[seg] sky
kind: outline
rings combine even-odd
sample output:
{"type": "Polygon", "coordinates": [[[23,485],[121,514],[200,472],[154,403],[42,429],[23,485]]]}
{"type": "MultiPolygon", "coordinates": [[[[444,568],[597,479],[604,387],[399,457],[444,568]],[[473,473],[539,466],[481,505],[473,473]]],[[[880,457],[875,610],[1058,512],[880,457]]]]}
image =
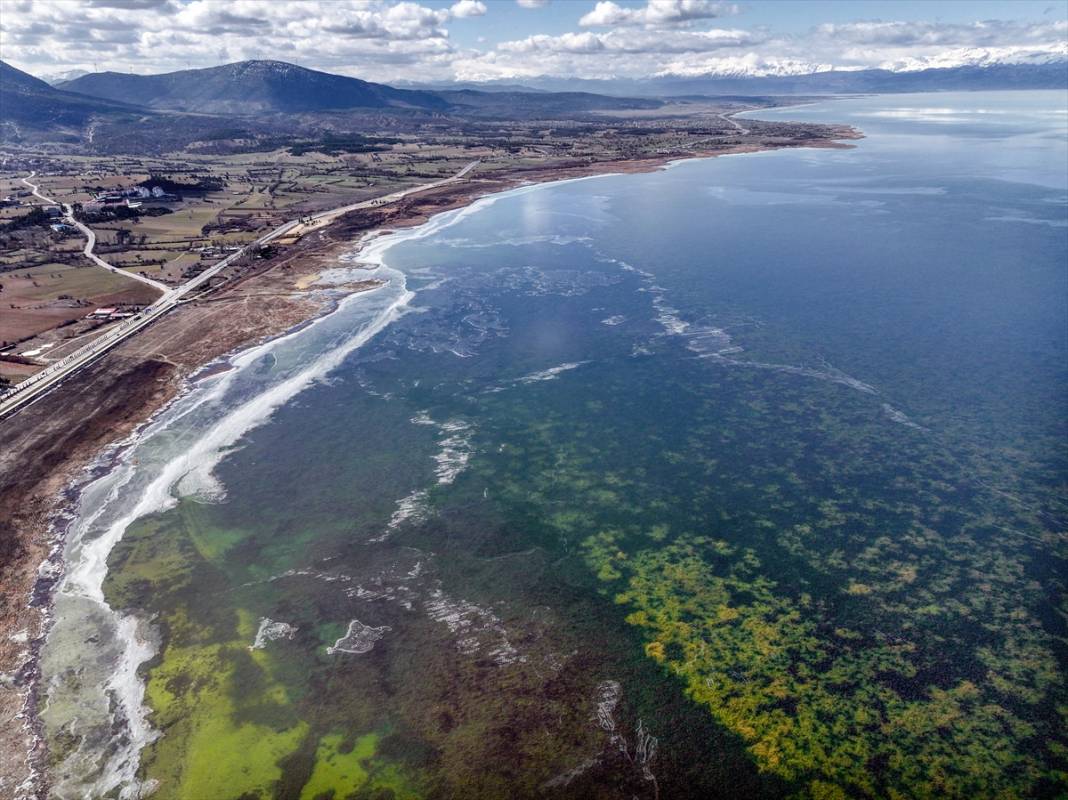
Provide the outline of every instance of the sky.
{"type": "Polygon", "coordinates": [[[746,74],[795,74],[832,69],[882,68],[904,70],[1000,62],[1019,63],[1068,58],[1068,0],[606,0],[0,0],[0,59],[45,78],[104,70],[145,74],[217,65],[247,59],[273,59],[380,82],[519,81],[540,77],[597,79],[746,74]]]}

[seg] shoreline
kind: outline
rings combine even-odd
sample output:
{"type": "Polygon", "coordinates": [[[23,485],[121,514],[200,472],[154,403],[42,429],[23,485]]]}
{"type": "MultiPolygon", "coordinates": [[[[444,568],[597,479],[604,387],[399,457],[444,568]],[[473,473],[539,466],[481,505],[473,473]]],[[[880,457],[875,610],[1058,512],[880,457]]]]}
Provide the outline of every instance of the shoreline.
{"type": "Polygon", "coordinates": [[[836,138],[734,146],[721,150],[646,159],[518,170],[432,190],[369,213],[355,212],[308,236],[257,271],[233,281],[203,300],[176,310],[29,407],[0,424],[0,467],[6,473],[0,519],[18,541],[3,543],[5,601],[0,611],[0,690],[5,724],[0,739],[0,758],[13,775],[0,774],[0,796],[10,789],[18,797],[43,797],[48,788],[43,766],[48,756],[38,713],[41,649],[48,634],[55,591],[63,577],[63,556],[72,508],[82,488],[109,470],[147,426],[202,379],[224,369],[238,354],[292,333],[335,311],[344,300],[374,287],[366,286],[330,297],[315,281],[318,272],[337,266],[338,257],[346,250],[357,263],[368,247],[392,234],[420,228],[445,212],[466,211],[516,192],[576,180],[656,171],[699,159],[801,147],[850,148],[843,140],[862,138],[857,131],[843,127],[835,129],[836,138]],[[199,335],[214,315],[218,328],[209,343],[199,335]],[[26,429],[16,431],[14,420],[21,420],[26,429]],[[51,441],[61,429],[60,441],[51,441]]]}

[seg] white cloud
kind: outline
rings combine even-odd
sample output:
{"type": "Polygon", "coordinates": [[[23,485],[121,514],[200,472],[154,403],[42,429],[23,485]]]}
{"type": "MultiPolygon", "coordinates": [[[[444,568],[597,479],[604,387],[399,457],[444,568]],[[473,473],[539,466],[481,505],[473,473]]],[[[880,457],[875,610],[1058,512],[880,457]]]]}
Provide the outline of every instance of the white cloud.
{"type": "MultiPolygon", "coordinates": [[[[845,25],[820,25],[800,35],[776,35],[767,29],[711,28],[689,25],[619,25],[603,31],[570,32],[556,35],[537,34],[500,43],[493,52],[461,56],[453,63],[457,74],[467,80],[534,78],[541,75],[593,78],[677,76],[792,75],[831,70],[883,69],[908,70],[969,64],[1032,63],[1068,58],[1068,25],[1064,22],[1023,23],[1002,21],[958,25],[927,22],[858,22],[845,25]]],[[[626,11],[645,11],[649,6],[626,11]]]]}
{"type": "Polygon", "coordinates": [[[516,0],[517,4],[521,7],[529,9],[543,8],[550,4],[551,0],[516,0]]]}
{"type": "Polygon", "coordinates": [[[277,0],[69,0],[0,0],[3,5],[0,51],[19,66],[35,73],[53,74],[74,69],[106,69],[143,73],[209,66],[242,59],[279,58],[311,67],[377,80],[394,80],[449,76],[449,62],[459,54],[449,40],[448,23],[485,12],[482,0],[459,0],[450,8],[434,8],[409,0],[292,0],[284,3],[277,0]]]}
{"type": "Polygon", "coordinates": [[[480,0],[460,0],[450,7],[450,12],[453,17],[462,18],[481,16],[487,12],[487,6],[480,0]]]}
{"type": "Polygon", "coordinates": [[[832,56],[838,67],[874,67],[897,71],[1001,63],[1032,63],[1068,58],[1068,23],[1061,21],[1030,23],[992,20],[963,24],[952,24],[923,21],[864,21],[845,24],[816,26],[806,40],[811,49],[832,56]]]}
{"type": "Polygon", "coordinates": [[[667,61],[657,73],[655,77],[698,77],[711,75],[720,76],[784,76],[808,74],[827,71],[833,68],[832,64],[803,59],[783,58],[768,58],[752,52],[737,56],[720,56],[701,58],[686,57],[667,61]]]}
{"type": "Polygon", "coordinates": [[[700,0],[653,0],[627,7],[608,0],[582,7],[588,12],[573,31],[546,33],[537,30],[545,15],[522,14],[504,42],[485,24],[476,32],[489,38],[468,48],[455,45],[448,28],[471,24],[469,18],[487,12],[488,0],[449,0],[451,6],[430,6],[427,0],[57,0],[1,0],[0,54],[35,75],[99,69],[147,73],[206,66],[246,59],[271,58],[377,81],[562,77],[643,79],[660,75],[789,74],[830,69],[882,68],[900,70],[1002,62],[1028,63],[1068,57],[1068,22],[1047,16],[1041,22],[979,21],[964,24],[909,20],[867,21],[816,25],[808,31],[787,35],[760,26],[718,25],[710,17],[734,12],[734,5],[700,0]]]}
{"type": "Polygon", "coordinates": [[[550,36],[543,34],[537,34],[522,40],[504,42],[499,44],[497,49],[504,52],[519,53],[550,52],[589,53],[598,52],[605,49],[602,38],[594,34],[586,32],[582,33],[567,33],[560,36],[550,36]]]}
{"type": "Polygon", "coordinates": [[[609,52],[632,53],[671,53],[700,52],[753,45],[763,41],[762,35],[739,29],[712,29],[704,31],[674,31],[667,33],[659,31],[635,30],[616,30],[604,33],[582,32],[576,33],[570,32],[557,36],[538,34],[519,40],[502,42],[497,46],[498,51],[516,53],[588,53],[609,52]]]}
{"type": "Polygon", "coordinates": [[[641,25],[649,27],[684,25],[698,20],[716,18],[727,14],[738,13],[738,7],[710,0],[647,0],[647,4],[640,8],[625,8],[610,0],[600,0],[592,10],[579,19],[579,25],[585,27],[631,25],[641,25]]]}

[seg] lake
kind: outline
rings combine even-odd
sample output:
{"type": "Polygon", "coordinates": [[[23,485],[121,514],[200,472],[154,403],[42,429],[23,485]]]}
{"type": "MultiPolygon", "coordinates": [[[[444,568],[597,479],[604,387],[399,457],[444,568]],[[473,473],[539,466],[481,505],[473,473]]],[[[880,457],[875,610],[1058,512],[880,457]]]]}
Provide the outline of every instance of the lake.
{"type": "Polygon", "coordinates": [[[1065,791],[1068,699],[1065,677],[1068,432],[1068,103],[1064,92],[865,96],[750,115],[853,124],[867,135],[850,149],[797,149],[688,161],[656,173],[600,177],[514,190],[355,249],[323,278],[324,286],[377,276],[381,289],[339,299],[334,312],[207,372],[133,440],[109,452],[83,484],[67,535],[66,568],[42,665],[56,795],[179,798],[637,797],[1052,796],[1065,791]]]}

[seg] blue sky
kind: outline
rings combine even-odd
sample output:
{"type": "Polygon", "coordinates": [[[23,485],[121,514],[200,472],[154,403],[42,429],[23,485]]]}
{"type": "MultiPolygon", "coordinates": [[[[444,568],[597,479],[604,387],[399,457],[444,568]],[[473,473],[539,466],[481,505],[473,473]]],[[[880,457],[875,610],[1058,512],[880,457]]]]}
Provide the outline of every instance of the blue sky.
{"type": "MultiPolygon", "coordinates": [[[[965,23],[991,19],[1039,22],[1068,18],[1068,1],[1038,0],[752,0],[738,3],[740,13],[731,19],[732,24],[745,28],[766,26],[785,33],[802,33],[817,23],[846,23],[863,20],[939,21],[949,23],[965,23]]],[[[466,46],[475,46],[480,36],[492,43],[538,33],[559,35],[576,28],[577,20],[596,6],[596,0],[557,0],[537,9],[525,9],[511,0],[483,0],[488,9],[486,14],[452,30],[453,39],[466,46]]],[[[617,0],[618,5],[634,8],[644,5],[643,0],[617,0]]],[[[447,8],[452,4],[443,0],[425,4],[437,8],[447,8]]]]}
{"type": "Polygon", "coordinates": [[[176,0],[0,0],[0,57],[27,71],[47,76],[96,69],[148,73],[214,65],[252,58],[271,58],[378,81],[521,80],[540,77],[623,78],[743,74],[772,75],[839,69],[879,68],[905,70],[973,64],[1046,62],[1068,58],[1068,0],[609,0],[176,0]]]}

